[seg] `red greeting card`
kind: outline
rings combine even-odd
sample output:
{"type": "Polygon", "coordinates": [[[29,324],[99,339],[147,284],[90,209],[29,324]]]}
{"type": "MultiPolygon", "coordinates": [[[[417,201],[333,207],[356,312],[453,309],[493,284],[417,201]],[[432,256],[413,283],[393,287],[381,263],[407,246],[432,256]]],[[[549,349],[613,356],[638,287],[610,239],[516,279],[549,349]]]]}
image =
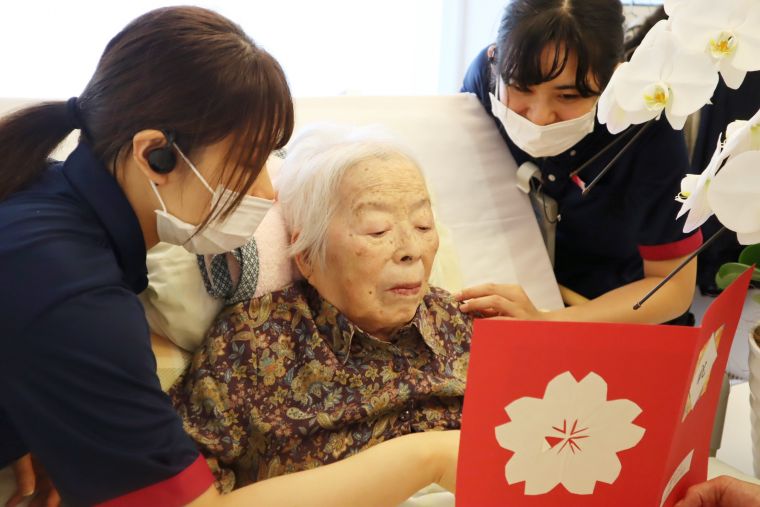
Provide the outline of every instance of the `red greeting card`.
{"type": "Polygon", "coordinates": [[[456,502],[458,507],[581,507],[671,507],[691,485],[705,480],[711,433],[725,367],[751,275],[749,270],[712,303],[699,328],[649,325],[478,320],[475,324],[463,413],[456,502]]]}

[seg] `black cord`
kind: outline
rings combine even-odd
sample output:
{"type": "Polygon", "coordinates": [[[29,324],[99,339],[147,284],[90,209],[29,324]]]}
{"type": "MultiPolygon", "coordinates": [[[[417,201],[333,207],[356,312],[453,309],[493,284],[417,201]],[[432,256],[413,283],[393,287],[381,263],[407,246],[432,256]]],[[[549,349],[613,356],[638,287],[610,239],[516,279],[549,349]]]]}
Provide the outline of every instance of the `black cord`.
{"type": "Polygon", "coordinates": [[[651,120],[644,124],[638,131],[602,170],[582,191],[582,196],[585,197],[588,193],[614,165],[619,159],[635,142],[647,129],[651,125],[654,120],[651,120]]]}
{"type": "Polygon", "coordinates": [[[726,227],[722,227],[717,231],[695,251],[691,254],[648,293],[637,303],[633,307],[634,310],[638,310],[643,304],[692,260],[703,251],[707,249],[713,242],[727,230],[726,227]]]}
{"type": "Polygon", "coordinates": [[[636,132],[636,128],[630,127],[618,136],[611,142],[609,143],[592,157],[576,169],[569,174],[570,179],[571,178],[577,175],[589,166],[599,158],[605,154],[613,147],[623,140],[626,139],[626,135],[632,132],[636,132]]]}

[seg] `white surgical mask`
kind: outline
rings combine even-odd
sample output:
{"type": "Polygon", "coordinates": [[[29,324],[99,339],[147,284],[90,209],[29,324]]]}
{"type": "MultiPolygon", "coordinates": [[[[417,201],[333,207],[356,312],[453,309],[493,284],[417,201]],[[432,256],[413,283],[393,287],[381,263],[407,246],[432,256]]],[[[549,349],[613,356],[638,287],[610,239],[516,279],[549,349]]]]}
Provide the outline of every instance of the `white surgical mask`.
{"type": "MultiPolygon", "coordinates": [[[[154,210],[157,216],[157,233],[160,241],[182,246],[191,253],[203,255],[219,254],[231,251],[244,245],[250,241],[255,231],[272,205],[273,201],[246,195],[237,208],[230,213],[225,220],[214,219],[202,230],[196,234],[198,226],[190,224],[169,213],[155,183],[151,181],[151,185],[163,209],[154,210]]],[[[215,192],[196,168],[175,144],[177,151],[193,172],[212,195],[211,208],[220,202],[224,203],[235,198],[237,194],[220,185],[215,192]]]]}
{"type": "Polygon", "coordinates": [[[500,77],[496,85],[496,95],[490,94],[492,113],[503,125],[509,137],[519,148],[535,158],[555,156],[569,149],[594,130],[596,111],[596,105],[587,113],[574,119],[543,126],[537,125],[526,118],[514,112],[499,100],[498,95],[501,83],[500,77]]]}

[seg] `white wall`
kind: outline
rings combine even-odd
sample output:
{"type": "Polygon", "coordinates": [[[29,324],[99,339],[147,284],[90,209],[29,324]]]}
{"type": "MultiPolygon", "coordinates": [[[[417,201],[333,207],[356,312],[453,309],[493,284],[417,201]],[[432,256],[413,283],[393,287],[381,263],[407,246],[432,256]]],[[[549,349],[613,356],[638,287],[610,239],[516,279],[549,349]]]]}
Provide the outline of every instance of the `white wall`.
{"type": "MultiPolygon", "coordinates": [[[[283,65],[295,96],[308,96],[348,94],[383,95],[405,95],[451,93],[458,92],[467,66],[482,48],[494,41],[502,11],[508,0],[246,0],[198,0],[188,2],[214,9],[236,21],[260,44],[272,53],[283,65]]],[[[89,0],[46,0],[28,1],[4,0],[0,3],[0,97],[64,98],[78,94],[85,86],[107,41],[133,18],[153,8],[173,4],[164,0],[93,1],[89,0]]],[[[632,21],[647,14],[653,7],[636,5],[625,8],[632,21]]]]}
{"type": "MultiPolygon", "coordinates": [[[[236,21],[260,44],[282,63],[295,95],[335,95],[348,92],[370,94],[436,94],[439,90],[439,67],[441,55],[443,0],[385,0],[381,2],[342,0],[199,0],[191,3],[214,9],[236,21]]],[[[77,94],[84,88],[108,40],[136,16],[156,7],[178,3],[161,0],[96,1],[78,0],[55,0],[21,1],[0,1],[0,61],[2,65],[0,96],[65,98],[77,94]]]]}

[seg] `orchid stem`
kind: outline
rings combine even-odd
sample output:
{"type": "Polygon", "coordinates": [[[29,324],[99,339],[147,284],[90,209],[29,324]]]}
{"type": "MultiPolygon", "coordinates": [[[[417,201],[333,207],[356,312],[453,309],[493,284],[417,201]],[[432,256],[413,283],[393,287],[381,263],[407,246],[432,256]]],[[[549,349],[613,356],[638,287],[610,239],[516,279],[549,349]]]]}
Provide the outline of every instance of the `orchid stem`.
{"type": "Polygon", "coordinates": [[[602,170],[582,191],[582,197],[585,197],[588,193],[613,166],[617,161],[627,150],[647,129],[651,125],[654,120],[651,120],[643,125],[636,133],[623,147],[607,165],[602,170]]]}
{"type": "Polygon", "coordinates": [[[695,251],[691,254],[659,283],[650,291],[637,303],[633,307],[634,310],[638,310],[645,302],[692,260],[698,255],[705,250],[720,236],[727,230],[726,227],[722,227],[717,231],[695,251]]]}

